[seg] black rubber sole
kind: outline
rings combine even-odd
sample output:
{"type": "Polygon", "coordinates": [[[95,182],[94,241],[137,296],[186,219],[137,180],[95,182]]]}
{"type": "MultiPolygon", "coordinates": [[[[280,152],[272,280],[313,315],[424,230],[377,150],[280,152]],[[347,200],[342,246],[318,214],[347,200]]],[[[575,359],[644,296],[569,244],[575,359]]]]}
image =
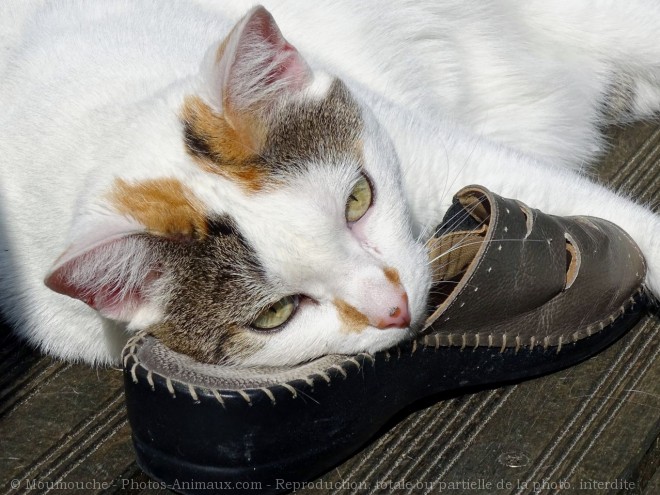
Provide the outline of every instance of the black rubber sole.
{"type": "Polygon", "coordinates": [[[597,333],[561,347],[522,349],[438,347],[421,340],[373,355],[358,355],[316,377],[290,381],[284,384],[245,390],[207,390],[149,372],[130,352],[125,357],[126,402],[139,466],[149,475],[175,491],[187,494],[214,493],[283,493],[300,487],[299,483],[315,478],[347,458],[369,441],[394,415],[417,400],[436,395],[440,398],[465,391],[517,382],[557,371],[576,364],[602,351],[635,325],[645,313],[647,299],[641,292],[617,319],[597,333]]]}

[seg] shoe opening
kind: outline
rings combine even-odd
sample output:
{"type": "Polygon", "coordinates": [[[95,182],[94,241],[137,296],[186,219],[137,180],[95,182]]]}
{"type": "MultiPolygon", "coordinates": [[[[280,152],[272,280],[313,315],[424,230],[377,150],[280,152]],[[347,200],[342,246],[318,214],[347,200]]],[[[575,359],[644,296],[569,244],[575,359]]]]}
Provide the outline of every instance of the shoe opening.
{"type": "Polygon", "coordinates": [[[573,238],[567,233],[565,233],[566,241],[566,280],[564,290],[568,289],[572,286],[576,279],[579,271],[581,258],[580,259],[580,254],[576,246],[573,238]]]}
{"type": "Polygon", "coordinates": [[[484,240],[488,228],[490,217],[490,206],[485,196],[476,193],[460,197],[455,201],[446,213],[442,223],[436,230],[436,235],[428,241],[430,263],[433,283],[429,299],[429,315],[439,306],[450,296],[475,258],[484,240]]]}

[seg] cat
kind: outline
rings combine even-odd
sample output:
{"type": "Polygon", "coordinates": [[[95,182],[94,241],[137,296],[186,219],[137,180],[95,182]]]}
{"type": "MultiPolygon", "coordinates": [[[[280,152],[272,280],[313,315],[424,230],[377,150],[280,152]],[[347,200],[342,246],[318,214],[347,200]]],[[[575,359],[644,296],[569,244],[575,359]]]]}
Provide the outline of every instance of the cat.
{"type": "Polygon", "coordinates": [[[653,2],[433,1],[267,1],[253,8],[238,0],[219,2],[138,0],[37,2],[8,1],[0,4],[0,168],[0,310],[19,336],[55,357],[99,365],[115,364],[127,335],[147,329],[173,349],[205,362],[245,366],[287,366],[332,353],[375,352],[412,337],[423,325],[432,276],[425,243],[446,212],[453,192],[473,182],[552,214],[600,216],[619,224],[635,238],[648,262],[647,288],[660,295],[660,216],[592,182],[582,172],[606,147],[600,128],[608,121],[625,122],[655,116],[660,108],[660,7],[653,2]]]}

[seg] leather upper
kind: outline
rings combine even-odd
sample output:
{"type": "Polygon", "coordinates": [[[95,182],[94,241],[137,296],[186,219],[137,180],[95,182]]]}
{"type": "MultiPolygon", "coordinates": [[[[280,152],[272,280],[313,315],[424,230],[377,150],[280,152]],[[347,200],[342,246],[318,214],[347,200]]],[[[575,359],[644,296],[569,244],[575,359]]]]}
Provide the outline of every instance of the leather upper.
{"type": "MultiPolygon", "coordinates": [[[[427,320],[427,334],[432,334],[443,345],[515,347],[540,345],[555,346],[582,338],[601,329],[624,311],[626,306],[640,289],[646,273],[645,261],[636,244],[623,230],[608,221],[591,217],[559,217],[543,213],[515,200],[505,199],[479,186],[468,186],[454,197],[453,217],[459,215],[457,205],[476,222],[477,229],[446,233],[432,240],[434,263],[443,267],[442,273],[452,264],[446,259],[460,257],[464,246],[474,254],[469,260],[456,263],[446,276],[460,278],[457,282],[449,280],[453,285],[447,296],[427,320]]],[[[438,286],[446,285],[448,280],[438,280],[438,286]]]]}

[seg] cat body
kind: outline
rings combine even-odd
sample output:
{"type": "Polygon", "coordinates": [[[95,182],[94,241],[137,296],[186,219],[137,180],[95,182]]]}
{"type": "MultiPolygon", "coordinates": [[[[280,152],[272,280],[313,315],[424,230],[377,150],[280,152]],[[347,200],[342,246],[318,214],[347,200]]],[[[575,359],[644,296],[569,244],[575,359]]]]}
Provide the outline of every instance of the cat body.
{"type": "Polygon", "coordinates": [[[660,106],[660,50],[653,41],[660,25],[660,9],[651,2],[528,2],[523,5],[513,2],[263,2],[272,14],[241,2],[71,1],[42,6],[37,2],[5,2],[0,8],[1,37],[0,128],[0,301],[2,313],[20,335],[55,356],[101,364],[115,362],[127,334],[147,328],[170,346],[204,361],[249,365],[291,364],[327,354],[382,350],[411,335],[422,325],[431,278],[424,243],[444,214],[456,189],[475,182],[552,214],[587,214],[606,218],[625,228],[639,244],[649,263],[648,288],[660,294],[660,217],[574,173],[603,150],[599,126],[609,119],[628,120],[653,116],[660,106]],[[284,324],[255,329],[266,311],[268,322],[291,310],[284,324]],[[352,220],[353,196],[370,193],[358,217],[352,220]]]}

